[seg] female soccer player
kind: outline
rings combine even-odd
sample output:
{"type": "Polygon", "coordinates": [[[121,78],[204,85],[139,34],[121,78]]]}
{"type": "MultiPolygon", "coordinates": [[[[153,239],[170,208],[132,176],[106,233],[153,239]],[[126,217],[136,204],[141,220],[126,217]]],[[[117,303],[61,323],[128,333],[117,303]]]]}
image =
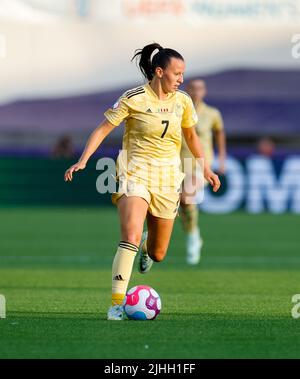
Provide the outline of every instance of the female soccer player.
{"type": "MultiPolygon", "coordinates": [[[[185,65],[183,57],[176,50],[161,47],[158,43],[153,43],[136,52],[132,60],[137,59],[141,71],[148,81],[145,85],[126,91],[111,108],[104,113],[105,119],[92,133],[78,162],[65,171],[65,181],[71,181],[74,172],[85,168],[89,158],[96,150],[108,134],[125,119],[125,132],[123,138],[123,148],[118,158],[117,175],[119,188],[112,196],[112,200],[118,208],[121,230],[121,239],[112,265],[112,305],[109,309],[107,316],[109,320],[124,320],[124,313],[122,303],[125,297],[136,253],[139,251],[139,272],[146,273],[151,268],[153,261],[158,262],[163,260],[166,254],[179,204],[179,195],[181,183],[184,176],[180,169],[181,128],[185,139],[195,158],[202,158],[203,154],[194,126],[197,122],[197,116],[190,97],[177,88],[182,84],[185,65]],[[144,220],[147,220],[147,232],[143,233],[144,220]]],[[[219,190],[220,184],[218,176],[212,172],[209,166],[205,164],[204,175],[215,191],[219,190]]]]}

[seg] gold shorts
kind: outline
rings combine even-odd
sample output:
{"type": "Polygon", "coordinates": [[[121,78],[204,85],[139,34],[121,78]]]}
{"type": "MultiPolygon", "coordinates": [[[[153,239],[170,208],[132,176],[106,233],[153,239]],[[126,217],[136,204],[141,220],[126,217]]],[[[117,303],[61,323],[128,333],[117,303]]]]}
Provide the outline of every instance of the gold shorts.
{"type": "Polygon", "coordinates": [[[159,191],[150,189],[142,184],[132,183],[131,182],[132,186],[127,186],[126,190],[121,190],[112,194],[112,203],[116,205],[119,199],[124,195],[128,197],[135,196],[143,198],[149,205],[148,212],[152,215],[156,217],[167,219],[174,219],[177,215],[178,210],[180,201],[180,189],[169,189],[165,192],[162,190],[159,191]]]}

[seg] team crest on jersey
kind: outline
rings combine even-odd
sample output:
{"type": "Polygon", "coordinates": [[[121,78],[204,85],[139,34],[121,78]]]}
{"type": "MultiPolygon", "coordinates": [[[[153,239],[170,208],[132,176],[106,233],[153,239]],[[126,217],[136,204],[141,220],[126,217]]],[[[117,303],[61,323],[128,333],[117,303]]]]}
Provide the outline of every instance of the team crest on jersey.
{"type": "Polygon", "coordinates": [[[175,113],[177,117],[181,117],[182,113],[182,108],[180,104],[178,103],[176,103],[175,109],[175,113]]]}

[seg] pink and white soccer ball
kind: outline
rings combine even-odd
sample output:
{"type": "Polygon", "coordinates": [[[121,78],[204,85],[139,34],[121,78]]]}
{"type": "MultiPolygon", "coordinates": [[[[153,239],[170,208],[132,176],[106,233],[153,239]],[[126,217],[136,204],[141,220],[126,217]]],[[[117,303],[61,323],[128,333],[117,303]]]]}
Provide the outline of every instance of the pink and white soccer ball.
{"type": "Polygon", "coordinates": [[[160,312],[161,308],[161,301],[160,297],[156,291],[152,288],[148,286],[144,285],[139,285],[130,289],[127,293],[124,302],[124,309],[126,314],[129,319],[136,320],[154,320],[160,312]]]}

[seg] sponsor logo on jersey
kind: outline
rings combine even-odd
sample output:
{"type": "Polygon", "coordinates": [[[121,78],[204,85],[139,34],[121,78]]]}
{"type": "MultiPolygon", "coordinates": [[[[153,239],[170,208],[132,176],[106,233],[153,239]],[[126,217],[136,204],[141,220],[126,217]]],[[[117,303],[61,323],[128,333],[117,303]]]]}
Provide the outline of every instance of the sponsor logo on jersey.
{"type": "Polygon", "coordinates": [[[171,109],[170,111],[169,108],[157,108],[155,112],[158,113],[172,113],[171,109]]]}

